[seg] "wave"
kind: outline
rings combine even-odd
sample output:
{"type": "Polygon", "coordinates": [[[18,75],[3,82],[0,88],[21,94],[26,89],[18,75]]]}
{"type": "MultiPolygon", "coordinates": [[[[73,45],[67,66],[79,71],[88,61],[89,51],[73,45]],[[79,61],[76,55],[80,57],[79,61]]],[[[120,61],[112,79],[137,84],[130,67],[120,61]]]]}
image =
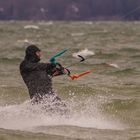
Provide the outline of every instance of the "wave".
{"type": "Polygon", "coordinates": [[[123,48],[118,51],[123,52],[128,52],[132,54],[132,53],[136,53],[140,51],[139,49],[134,48],[130,47],[132,48],[127,47],[129,48],[123,48]]]}
{"type": "Polygon", "coordinates": [[[52,134],[35,133],[30,132],[15,130],[0,129],[0,139],[9,140],[7,139],[13,140],[18,139],[22,140],[20,139],[24,140],[31,139],[38,140],[42,139],[40,140],[55,140],[53,139],[58,140],[76,140],[65,136],[52,134]]]}
{"type": "Polygon", "coordinates": [[[10,58],[2,57],[1,59],[0,57],[0,62],[4,64],[8,64],[20,62],[22,60],[19,58],[10,58]]]}
{"type": "MultiPolygon", "coordinates": [[[[139,72],[134,68],[127,68],[122,70],[118,70],[114,72],[112,72],[113,76],[114,74],[120,76],[118,75],[122,76],[133,75],[139,75],[139,72]]],[[[110,72],[110,74],[111,74],[111,73],[110,72]]]]}

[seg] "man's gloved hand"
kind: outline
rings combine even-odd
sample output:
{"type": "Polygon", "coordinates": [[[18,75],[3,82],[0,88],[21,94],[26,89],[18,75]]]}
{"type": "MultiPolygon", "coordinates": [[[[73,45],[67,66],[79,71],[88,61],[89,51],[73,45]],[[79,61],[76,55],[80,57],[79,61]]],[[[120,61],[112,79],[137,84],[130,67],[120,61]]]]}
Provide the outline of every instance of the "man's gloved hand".
{"type": "Polygon", "coordinates": [[[52,76],[56,76],[63,75],[65,74],[70,75],[70,71],[62,66],[60,63],[53,64],[49,63],[48,66],[47,73],[52,76]]]}
{"type": "Polygon", "coordinates": [[[56,76],[65,74],[64,69],[64,68],[60,63],[56,63],[56,68],[55,66],[53,76],[56,76]]]}
{"type": "Polygon", "coordinates": [[[70,73],[70,71],[62,66],[60,63],[57,63],[56,66],[53,76],[57,76],[66,74],[69,75],[70,73]]]}
{"type": "Polygon", "coordinates": [[[47,69],[46,70],[47,74],[52,75],[53,75],[54,72],[56,68],[56,64],[48,63],[47,65],[47,69]]]}

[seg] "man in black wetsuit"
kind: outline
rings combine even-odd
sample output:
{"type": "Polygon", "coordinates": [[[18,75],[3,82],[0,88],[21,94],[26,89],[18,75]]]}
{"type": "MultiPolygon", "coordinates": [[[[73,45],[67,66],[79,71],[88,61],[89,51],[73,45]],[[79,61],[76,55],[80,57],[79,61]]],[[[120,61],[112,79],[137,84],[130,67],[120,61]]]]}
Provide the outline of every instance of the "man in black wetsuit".
{"type": "Polygon", "coordinates": [[[47,63],[43,63],[39,62],[41,58],[41,51],[38,47],[34,45],[31,45],[27,47],[25,57],[23,61],[21,62],[20,67],[20,72],[23,79],[29,91],[30,98],[33,100],[33,103],[40,102],[47,94],[47,96],[51,96],[53,99],[53,101],[60,101],[61,99],[57,96],[54,93],[52,87],[52,77],[55,76],[60,75],[65,73],[65,69],[61,68],[58,68],[55,64],[47,63]]]}

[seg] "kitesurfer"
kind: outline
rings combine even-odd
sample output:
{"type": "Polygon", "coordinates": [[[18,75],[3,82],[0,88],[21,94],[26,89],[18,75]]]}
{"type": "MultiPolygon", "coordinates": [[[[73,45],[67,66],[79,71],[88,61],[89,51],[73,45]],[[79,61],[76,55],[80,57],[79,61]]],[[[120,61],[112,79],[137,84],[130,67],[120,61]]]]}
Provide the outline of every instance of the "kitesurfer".
{"type": "Polygon", "coordinates": [[[50,97],[54,100],[51,101],[61,101],[61,100],[54,92],[52,88],[52,77],[60,75],[65,74],[66,70],[60,65],[58,66],[57,64],[47,63],[40,62],[42,54],[42,51],[35,45],[31,45],[27,47],[25,53],[25,57],[23,61],[21,62],[20,67],[20,72],[23,79],[28,89],[30,98],[32,99],[33,103],[37,103],[41,101],[45,96],[50,97]]]}

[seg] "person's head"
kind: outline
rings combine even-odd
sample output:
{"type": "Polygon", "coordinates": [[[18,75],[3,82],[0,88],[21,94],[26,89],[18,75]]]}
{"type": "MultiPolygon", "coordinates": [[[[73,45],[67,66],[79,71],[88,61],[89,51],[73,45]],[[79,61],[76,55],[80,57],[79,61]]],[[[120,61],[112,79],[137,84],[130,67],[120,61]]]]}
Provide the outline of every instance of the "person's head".
{"type": "Polygon", "coordinates": [[[35,45],[29,45],[26,49],[26,53],[25,51],[26,55],[25,53],[25,59],[29,61],[36,62],[40,61],[42,54],[41,50],[35,45]]]}

